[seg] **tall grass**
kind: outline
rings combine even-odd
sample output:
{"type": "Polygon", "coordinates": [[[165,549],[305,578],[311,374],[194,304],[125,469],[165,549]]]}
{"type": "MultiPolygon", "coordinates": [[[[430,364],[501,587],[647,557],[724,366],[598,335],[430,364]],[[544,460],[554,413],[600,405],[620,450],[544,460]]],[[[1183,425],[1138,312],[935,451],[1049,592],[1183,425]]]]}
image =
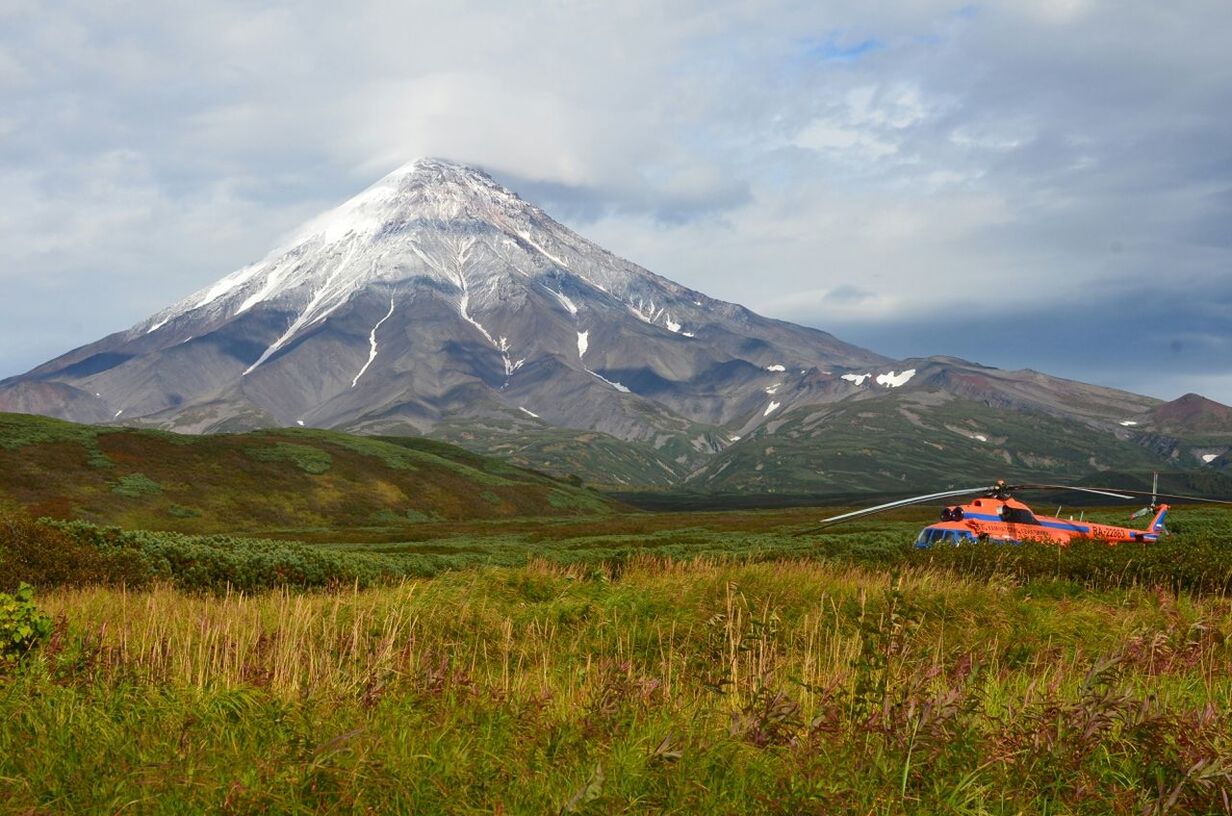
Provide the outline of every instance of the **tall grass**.
{"type": "Polygon", "coordinates": [[[749,563],[636,556],[602,565],[534,562],[524,567],[474,569],[378,588],[334,592],[194,595],[161,586],[138,592],[100,588],[51,590],[38,603],[57,620],[51,642],[0,685],[0,810],[37,813],[105,812],[710,813],[1148,813],[1225,812],[1232,787],[1232,605],[1221,595],[1192,596],[1138,586],[1050,598],[1045,584],[1021,586],[1006,577],[972,580],[938,568],[907,567],[901,573],[801,559],[749,563]]]}

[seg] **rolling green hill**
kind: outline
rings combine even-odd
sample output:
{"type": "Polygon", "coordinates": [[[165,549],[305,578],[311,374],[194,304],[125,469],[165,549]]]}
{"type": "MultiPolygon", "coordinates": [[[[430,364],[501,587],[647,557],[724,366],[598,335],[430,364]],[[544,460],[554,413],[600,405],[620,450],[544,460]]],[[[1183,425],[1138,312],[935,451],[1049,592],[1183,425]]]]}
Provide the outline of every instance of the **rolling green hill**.
{"type": "Polygon", "coordinates": [[[190,437],[166,432],[80,425],[33,415],[0,413],[0,509],[23,510],[37,516],[76,519],[135,528],[206,532],[402,524],[438,520],[591,514],[609,511],[611,502],[572,484],[435,441],[415,438],[373,438],[319,430],[289,429],[190,437]]]}

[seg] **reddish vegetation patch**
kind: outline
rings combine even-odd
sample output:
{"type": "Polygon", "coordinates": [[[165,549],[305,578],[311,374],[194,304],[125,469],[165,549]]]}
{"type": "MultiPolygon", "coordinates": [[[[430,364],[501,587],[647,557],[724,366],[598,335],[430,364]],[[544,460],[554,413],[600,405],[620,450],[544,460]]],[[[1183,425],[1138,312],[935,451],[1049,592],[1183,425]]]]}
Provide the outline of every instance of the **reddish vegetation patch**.
{"type": "Polygon", "coordinates": [[[28,505],[28,511],[32,517],[39,518],[43,517],[60,518],[68,518],[72,516],[73,508],[68,498],[60,496],[33,502],[28,505]]]}

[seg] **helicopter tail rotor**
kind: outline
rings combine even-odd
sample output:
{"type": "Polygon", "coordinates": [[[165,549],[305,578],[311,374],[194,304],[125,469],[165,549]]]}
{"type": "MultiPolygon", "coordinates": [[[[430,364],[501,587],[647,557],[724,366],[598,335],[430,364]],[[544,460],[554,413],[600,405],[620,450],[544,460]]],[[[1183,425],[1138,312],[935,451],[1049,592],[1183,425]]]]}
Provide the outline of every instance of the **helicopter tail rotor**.
{"type": "Polygon", "coordinates": [[[1157,507],[1158,479],[1158,472],[1153,474],[1153,481],[1151,495],[1151,500],[1148,506],[1142,508],[1134,512],[1130,515],[1130,519],[1135,520],[1143,516],[1154,513],[1157,507]]]}

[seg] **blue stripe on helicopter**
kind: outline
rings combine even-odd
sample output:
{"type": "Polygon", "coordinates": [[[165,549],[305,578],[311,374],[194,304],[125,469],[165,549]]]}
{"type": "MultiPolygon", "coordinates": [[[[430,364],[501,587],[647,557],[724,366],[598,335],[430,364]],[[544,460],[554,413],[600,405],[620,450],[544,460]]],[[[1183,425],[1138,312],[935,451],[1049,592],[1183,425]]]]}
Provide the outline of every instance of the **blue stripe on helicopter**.
{"type": "MultiPolygon", "coordinates": [[[[1078,524],[1061,521],[1052,522],[1044,521],[1038,521],[1038,525],[1023,525],[1026,526],[1039,526],[1088,534],[1090,533],[1090,527],[1084,526],[1078,524]]],[[[1001,522],[1005,521],[1000,516],[990,514],[968,513],[964,513],[964,519],[973,519],[982,521],[1001,522]]]]}

